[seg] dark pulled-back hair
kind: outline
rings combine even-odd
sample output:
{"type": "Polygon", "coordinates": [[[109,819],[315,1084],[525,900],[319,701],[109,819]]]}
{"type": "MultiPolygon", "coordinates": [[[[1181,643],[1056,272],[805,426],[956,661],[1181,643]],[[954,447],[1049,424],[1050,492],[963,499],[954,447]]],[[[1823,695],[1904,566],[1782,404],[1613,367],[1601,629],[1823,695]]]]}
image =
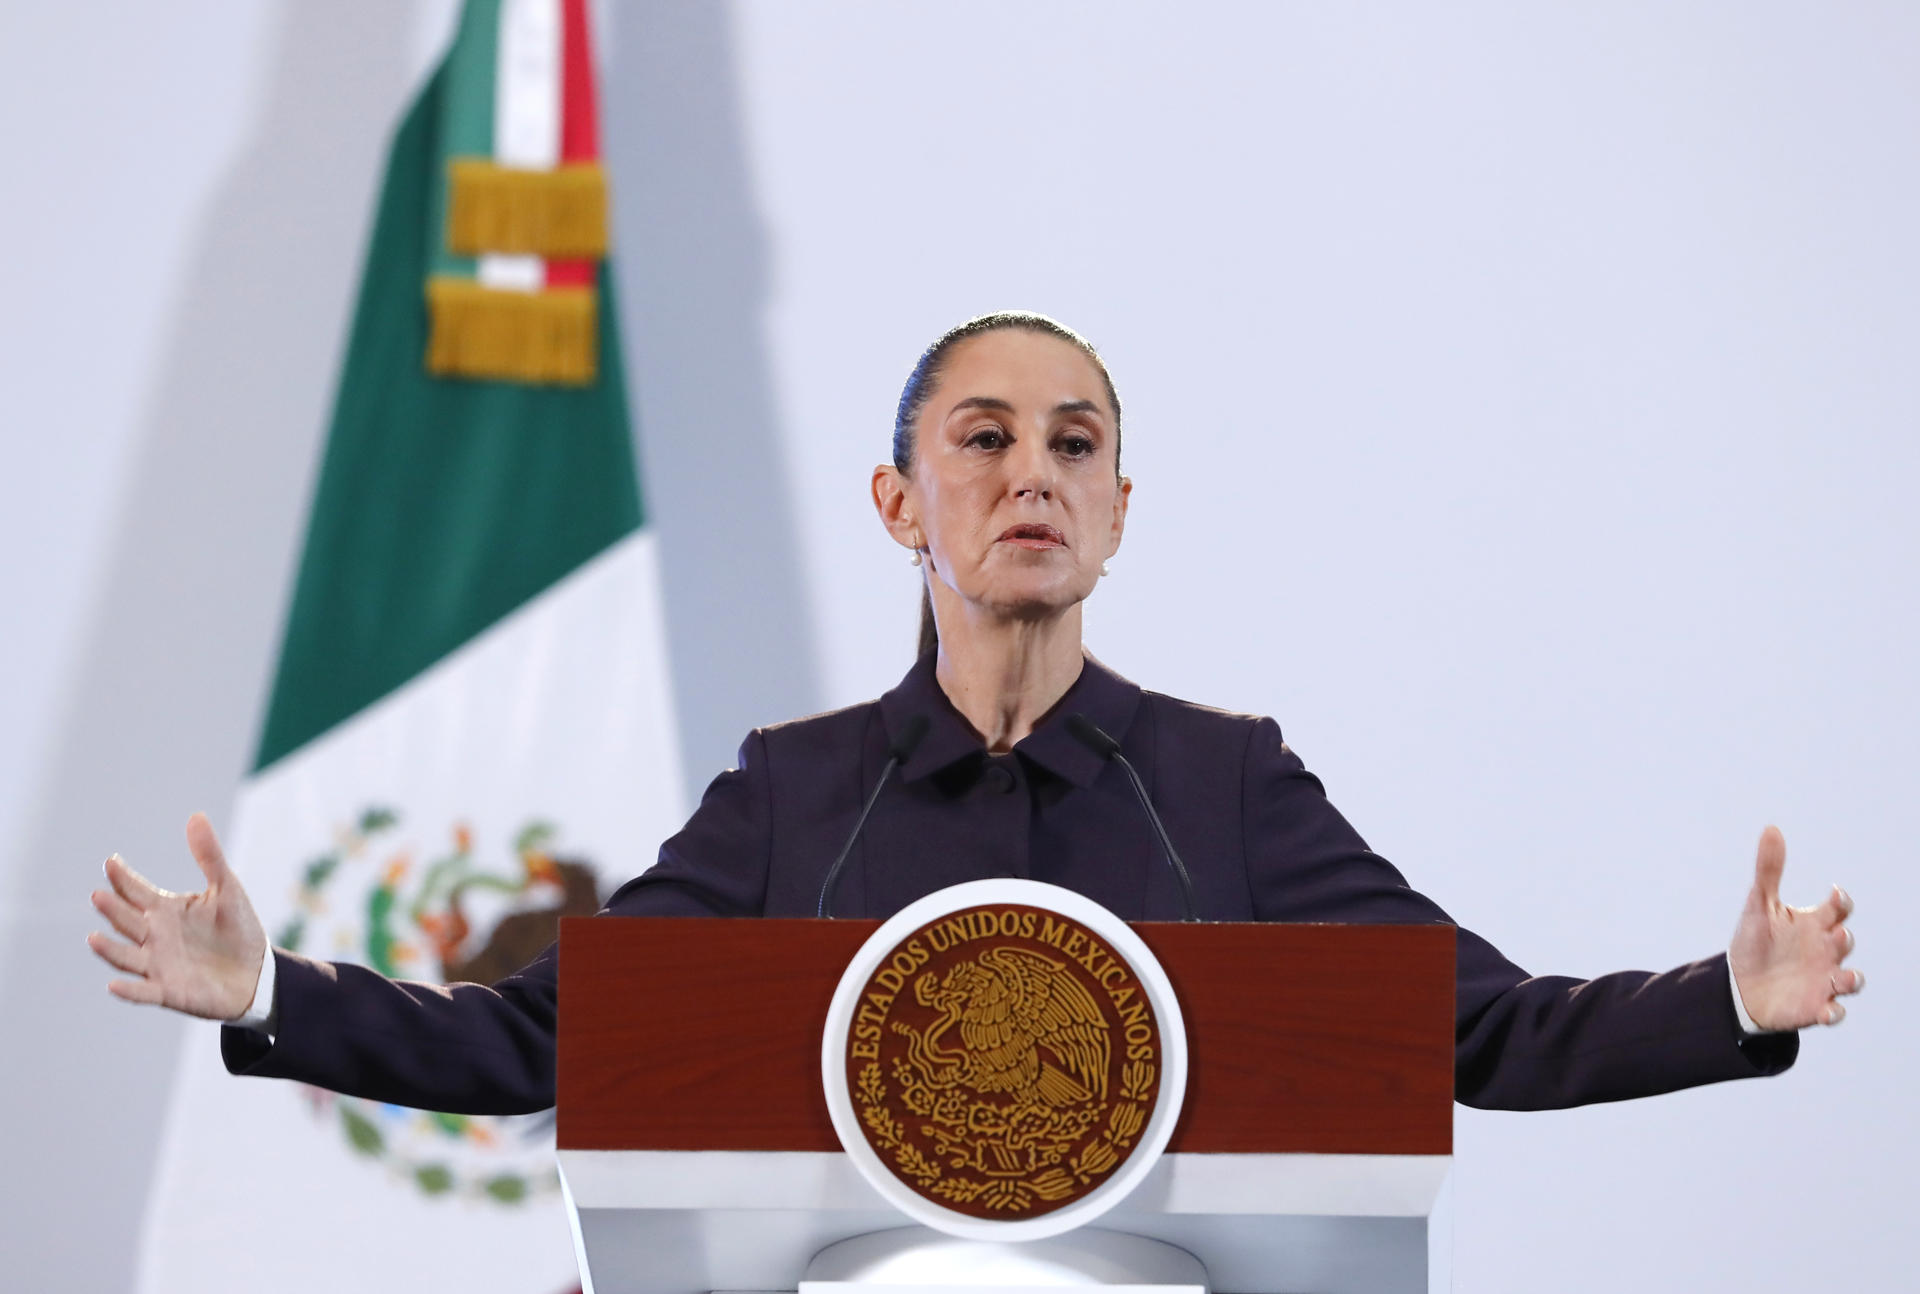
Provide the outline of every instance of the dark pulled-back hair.
{"type": "MultiPolygon", "coordinates": [[[[946,331],[923,352],[905,383],[897,408],[892,440],[893,463],[902,476],[911,476],[917,445],[916,422],[936,388],[953,351],[961,343],[982,334],[1004,330],[1020,330],[1051,336],[1074,345],[1086,355],[1101,377],[1114,420],[1116,478],[1119,474],[1119,455],[1121,444],[1121,406],[1114,383],[1096,348],[1073,329],[1043,314],[1025,311],[999,311],[974,317],[946,331]]],[[[929,593],[923,584],[918,649],[921,656],[934,649],[939,641],[929,593]]]]}
{"type": "Polygon", "coordinates": [[[993,331],[1018,330],[1048,335],[1074,345],[1084,353],[1099,373],[1114,416],[1116,444],[1116,474],[1118,470],[1121,406],[1113,381],[1096,348],[1073,329],[1047,316],[1029,311],[999,311],[972,318],[948,330],[925,350],[910,373],[897,406],[892,442],[894,466],[904,475],[910,475],[916,448],[916,421],[938,384],[953,350],[964,341],[993,331]]]}

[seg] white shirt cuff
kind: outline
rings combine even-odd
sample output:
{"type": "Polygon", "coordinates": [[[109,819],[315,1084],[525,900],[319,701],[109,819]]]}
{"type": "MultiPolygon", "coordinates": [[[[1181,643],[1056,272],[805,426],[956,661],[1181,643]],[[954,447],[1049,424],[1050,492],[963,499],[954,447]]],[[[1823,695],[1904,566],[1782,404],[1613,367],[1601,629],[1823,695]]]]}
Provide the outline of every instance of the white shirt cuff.
{"type": "Polygon", "coordinates": [[[1757,1025],[1748,1012],[1744,1005],[1729,957],[1729,982],[1733,1003],[1740,1026],[1746,1035],[1753,1036],[1781,1031],[1765,1029],[1757,1025]]]}
{"type": "Polygon", "coordinates": [[[245,1012],[240,1016],[224,1023],[269,1034],[274,1031],[275,983],[276,960],[272,946],[268,945],[265,952],[253,999],[245,1012]]]}

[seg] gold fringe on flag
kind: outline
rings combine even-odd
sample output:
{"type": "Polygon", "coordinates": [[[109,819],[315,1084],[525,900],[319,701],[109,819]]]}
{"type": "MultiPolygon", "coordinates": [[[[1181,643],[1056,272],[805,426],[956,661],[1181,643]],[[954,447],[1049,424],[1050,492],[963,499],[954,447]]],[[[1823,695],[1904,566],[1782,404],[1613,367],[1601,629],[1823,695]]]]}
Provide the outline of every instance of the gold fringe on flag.
{"type": "Polygon", "coordinates": [[[453,254],[467,256],[489,253],[537,255],[557,259],[599,259],[607,249],[605,174],[597,163],[563,165],[551,170],[508,168],[479,158],[456,158],[449,161],[448,245],[453,254]]]}
{"type": "Polygon", "coordinates": [[[586,385],[595,381],[597,365],[596,298],[592,288],[575,287],[529,292],[488,288],[466,278],[433,275],[426,284],[430,328],[426,367],[433,375],[563,385],[586,385]]]}

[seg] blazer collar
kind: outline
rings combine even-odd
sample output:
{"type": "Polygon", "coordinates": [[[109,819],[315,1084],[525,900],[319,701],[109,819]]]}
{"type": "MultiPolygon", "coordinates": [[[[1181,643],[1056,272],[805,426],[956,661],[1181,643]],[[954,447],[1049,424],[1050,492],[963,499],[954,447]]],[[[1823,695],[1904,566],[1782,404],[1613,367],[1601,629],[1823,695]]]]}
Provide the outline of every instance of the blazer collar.
{"type": "MultiPolygon", "coordinates": [[[[1091,786],[1103,770],[1106,760],[1079,742],[1066,728],[1066,717],[1080,712],[1117,741],[1123,741],[1139,704],[1142,689],[1083,652],[1083,668],[1074,683],[1027,737],[1015,745],[1015,751],[1080,788],[1091,786]]],[[[936,652],[922,656],[897,686],[882,696],[879,703],[889,742],[897,740],[907,720],[914,714],[926,714],[931,727],[898,774],[904,782],[926,777],[961,760],[985,756],[985,745],[949,700],[935,677],[936,652]]]]}

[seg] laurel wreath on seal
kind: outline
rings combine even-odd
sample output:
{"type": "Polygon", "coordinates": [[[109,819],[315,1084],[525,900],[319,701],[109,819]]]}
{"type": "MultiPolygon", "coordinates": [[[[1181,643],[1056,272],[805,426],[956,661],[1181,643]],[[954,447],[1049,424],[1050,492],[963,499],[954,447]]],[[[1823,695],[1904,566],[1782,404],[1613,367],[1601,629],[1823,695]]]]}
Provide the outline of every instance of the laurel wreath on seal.
{"type": "Polygon", "coordinates": [[[935,1094],[917,1085],[911,1068],[897,1062],[895,1079],[903,1088],[903,1102],[912,1112],[930,1117],[918,1130],[948,1157],[945,1167],[908,1139],[908,1130],[886,1105],[889,1088],[880,1063],[872,1060],[860,1069],[853,1091],[874,1148],[891,1156],[898,1172],[932,1196],[957,1204],[976,1204],[999,1211],[1025,1211],[1037,1201],[1059,1201],[1114,1169],[1146,1123],[1145,1103],[1153,1092],[1158,1069],[1149,1061],[1132,1061],[1122,1067],[1119,1101],[1092,1104],[1074,1121],[1081,1126],[1064,1140],[1076,1140],[1106,1115],[1105,1127],[1068,1160],[1063,1152],[1046,1156],[1056,1161],[1029,1178],[979,1177],[960,1170],[968,1164],[964,1138],[955,1131],[966,1129],[968,1102],[956,1093],[935,1094]]]}

